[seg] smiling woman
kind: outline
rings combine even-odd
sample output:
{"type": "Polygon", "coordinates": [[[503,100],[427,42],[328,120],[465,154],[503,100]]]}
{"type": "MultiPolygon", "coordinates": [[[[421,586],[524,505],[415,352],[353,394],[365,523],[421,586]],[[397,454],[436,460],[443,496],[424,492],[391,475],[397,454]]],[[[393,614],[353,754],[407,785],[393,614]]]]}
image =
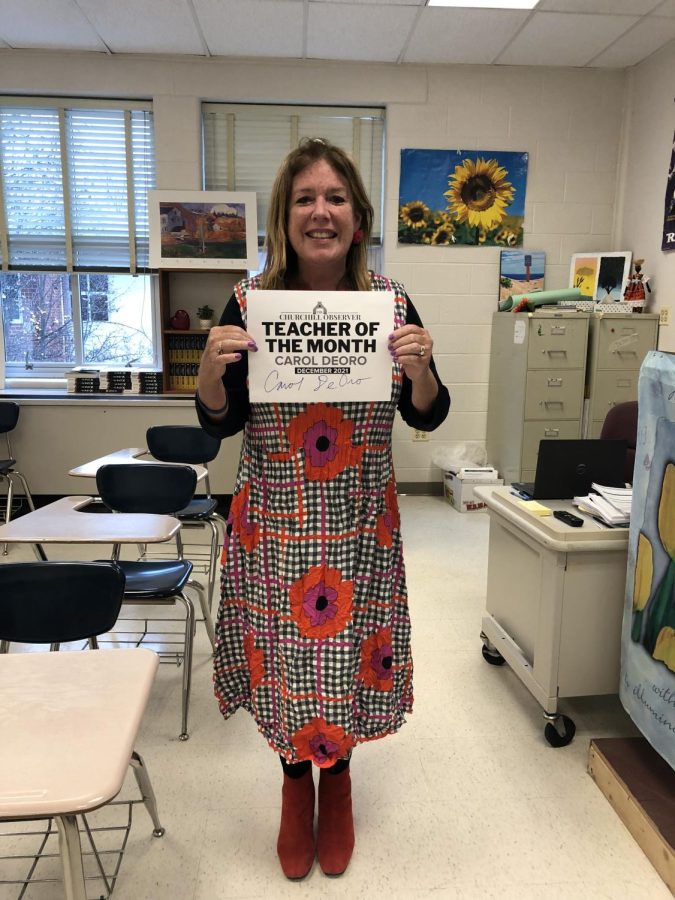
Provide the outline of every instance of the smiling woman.
{"type": "Polygon", "coordinates": [[[228,719],[241,705],[250,711],[271,747],[280,755],[284,773],[281,821],[277,849],[283,871],[289,879],[306,876],[317,853],[323,872],[337,876],[347,868],[354,845],[349,760],[354,746],[398,731],[413,706],[409,619],[391,441],[396,410],[410,426],[431,431],[448,415],[449,395],[437,375],[431,352],[433,344],[402,285],[367,270],[366,259],[374,212],[356,167],[346,153],[323,139],[306,139],[283,161],[273,189],[268,220],[266,265],[261,276],[241,281],[209,338],[201,361],[197,410],[203,427],[211,434],[224,437],[244,429],[241,459],[234,492],[231,534],[225,539],[214,683],[222,715],[228,719]],[[268,322],[256,335],[278,357],[265,387],[269,402],[251,402],[248,383],[248,357],[257,352],[253,302],[273,302],[268,290],[322,291],[308,300],[309,318],[268,322]],[[326,292],[355,291],[354,305],[376,290],[390,329],[388,355],[383,341],[375,342],[366,321],[332,322],[321,302],[326,292]],[[377,402],[347,402],[352,358],[325,354],[364,351],[384,354],[385,388],[377,402]],[[327,366],[321,386],[331,391],[331,402],[296,402],[303,379],[303,356],[284,358],[305,331],[312,366],[327,366]],[[320,768],[318,837],[315,849],[313,764],[320,768]],[[253,651],[258,654],[254,672],[249,661],[253,651]]]}

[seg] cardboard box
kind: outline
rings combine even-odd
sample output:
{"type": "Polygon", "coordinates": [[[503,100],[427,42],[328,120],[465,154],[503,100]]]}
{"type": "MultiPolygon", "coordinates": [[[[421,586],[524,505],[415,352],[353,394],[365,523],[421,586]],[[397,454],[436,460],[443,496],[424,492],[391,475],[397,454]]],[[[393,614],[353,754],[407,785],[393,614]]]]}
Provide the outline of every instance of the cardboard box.
{"type": "Polygon", "coordinates": [[[474,494],[474,488],[479,486],[502,485],[504,480],[499,478],[497,470],[491,467],[463,467],[444,471],[444,487],[445,497],[452,506],[460,512],[478,511],[483,509],[487,506],[484,501],[478,499],[474,494]]]}

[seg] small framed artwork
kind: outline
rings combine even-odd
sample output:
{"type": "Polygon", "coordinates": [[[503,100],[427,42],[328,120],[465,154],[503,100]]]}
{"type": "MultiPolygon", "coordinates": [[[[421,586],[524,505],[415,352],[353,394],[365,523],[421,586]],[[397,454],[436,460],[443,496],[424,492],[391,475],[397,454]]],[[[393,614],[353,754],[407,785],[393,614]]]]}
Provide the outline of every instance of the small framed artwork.
{"type": "Polygon", "coordinates": [[[604,303],[619,302],[623,300],[630,273],[632,253],[627,251],[626,252],[604,253],[600,254],[600,258],[595,296],[595,303],[604,303]]]}
{"type": "Polygon", "coordinates": [[[242,269],[256,270],[258,266],[258,254],[256,208],[256,194],[251,192],[189,191],[157,190],[148,192],[150,239],[150,267],[160,269],[242,269]]]}
{"type": "Polygon", "coordinates": [[[500,281],[499,300],[502,301],[511,296],[513,297],[544,289],[545,265],[545,251],[502,250],[500,254],[500,281]]]}
{"type": "Polygon", "coordinates": [[[622,300],[629,279],[632,255],[630,251],[608,252],[573,254],[570,271],[570,287],[579,288],[584,298],[595,303],[607,303],[618,302],[622,300]]]}

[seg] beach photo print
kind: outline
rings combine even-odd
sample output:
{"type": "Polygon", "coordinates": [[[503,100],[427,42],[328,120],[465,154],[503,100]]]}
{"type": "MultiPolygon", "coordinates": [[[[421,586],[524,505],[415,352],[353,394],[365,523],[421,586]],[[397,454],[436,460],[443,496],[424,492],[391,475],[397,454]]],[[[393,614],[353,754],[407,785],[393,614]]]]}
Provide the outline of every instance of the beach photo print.
{"type": "Polygon", "coordinates": [[[500,254],[500,267],[499,298],[500,302],[512,297],[519,296],[544,289],[545,258],[545,251],[502,250],[500,254]]]}

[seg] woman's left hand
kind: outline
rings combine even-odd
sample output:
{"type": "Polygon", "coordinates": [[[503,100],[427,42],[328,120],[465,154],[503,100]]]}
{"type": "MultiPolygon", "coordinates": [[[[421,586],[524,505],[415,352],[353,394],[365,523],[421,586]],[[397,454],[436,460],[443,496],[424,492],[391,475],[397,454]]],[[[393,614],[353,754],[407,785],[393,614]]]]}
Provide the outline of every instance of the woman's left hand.
{"type": "Polygon", "coordinates": [[[417,325],[407,324],[395,330],[389,337],[389,349],[393,358],[399,362],[408,378],[414,382],[427,374],[433,347],[433,339],[427,330],[417,325]]]}

